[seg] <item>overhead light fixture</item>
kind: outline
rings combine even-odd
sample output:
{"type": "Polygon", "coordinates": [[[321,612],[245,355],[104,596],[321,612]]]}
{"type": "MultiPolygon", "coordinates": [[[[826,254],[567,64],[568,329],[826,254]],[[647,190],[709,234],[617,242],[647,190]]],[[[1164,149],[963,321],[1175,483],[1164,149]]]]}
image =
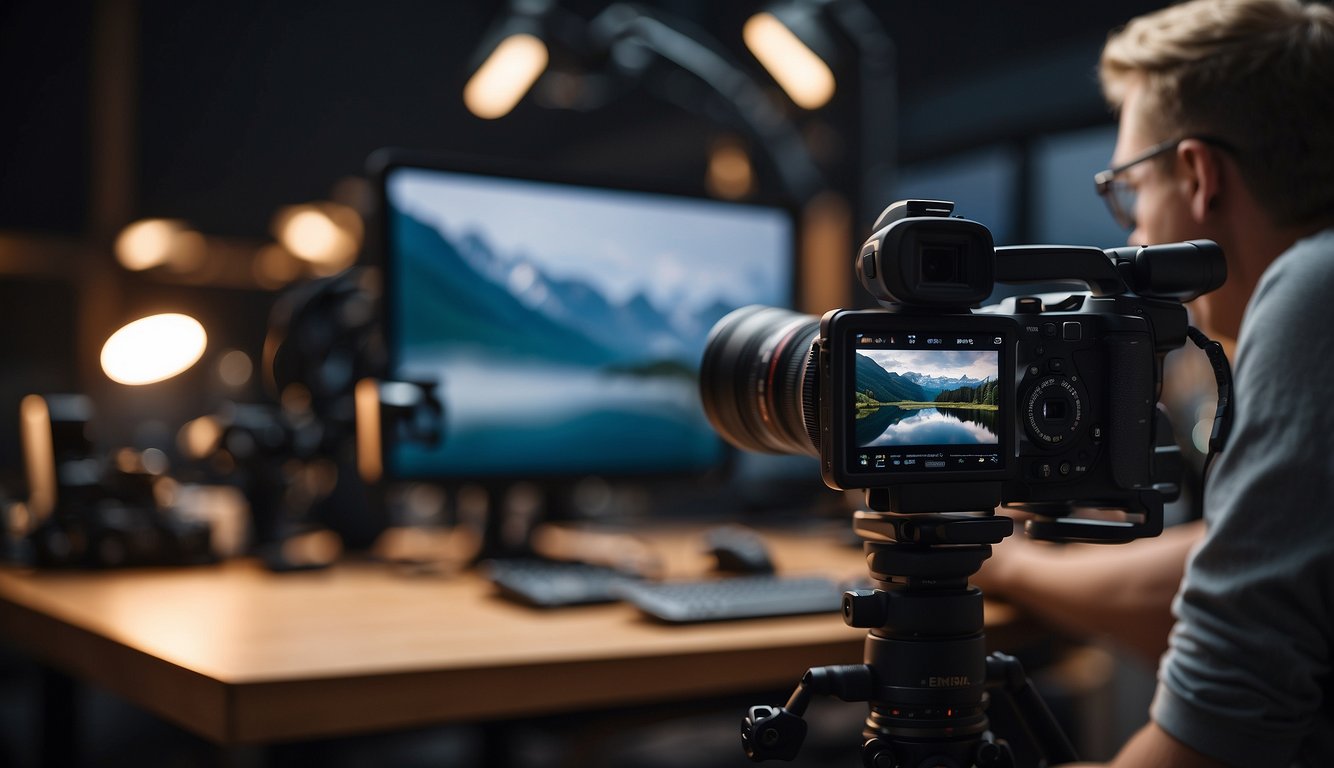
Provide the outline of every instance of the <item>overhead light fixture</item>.
{"type": "Polygon", "coordinates": [[[896,186],[898,113],[896,47],[881,18],[886,4],[862,0],[774,0],[747,21],[742,35],[748,48],[797,106],[813,110],[828,104],[835,94],[835,71],[839,88],[845,95],[826,118],[836,121],[844,149],[835,149],[836,161],[846,166],[834,176],[842,175],[850,183],[844,191],[853,202],[854,229],[871,225],[896,186]]]}
{"type": "MultiPolygon", "coordinates": [[[[463,97],[469,110],[480,117],[494,119],[509,113],[534,85],[539,86],[536,101],[544,107],[587,110],[604,106],[617,96],[644,84],[658,96],[713,120],[729,119],[746,130],[767,155],[786,192],[793,200],[806,200],[827,183],[797,126],[742,62],[734,60],[729,50],[693,25],[664,10],[643,3],[611,2],[589,19],[562,8],[556,0],[509,0],[508,7],[477,49],[463,97]]],[[[715,156],[714,181],[727,185],[727,195],[746,194],[741,188],[746,182],[736,153],[723,152],[715,156]]]]}
{"type": "MultiPolygon", "coordinates": [[[[806,200],[827,183],[797,126],[747,70],[725,48],[694,26],[663,11],[638,4],[612,3],[588,23],[589,36],[610,66],[615,77],[644,83],[672,102],[681,105],[711,120],[728,117],[747,132],[767,154],[787,196],[798,201],[806,200]],[[677,69],[693,77],[681,78],[677,69]]],[[[721,171],[735,171],[737,166],[724,153],[721,171]]]]}
{"type": "Polygon", "coordinates": [[[463,97],[465,105],[475,115],[484,119],[497,119],[511,112],[545,70],[549,59],[548,49],[541,39],[530,33],[516,33],[501,40],[465,85],[463,97]]]}
{"type": "Polygon", "coordinates": [[[198,321],[186,314],[166,313],[141,318],[126,325],[111,335],[102,347],[100,360],[103,371],[112,380],[125,385],[143,385],[159,382],[177,375],[188,369],[202,357],[207,341],[205,330],[198,321]]]}
{"type": "Polygon", "coordinates": [[[511,0],[509,8],[498,24],[485,36],[474,61],[473,73],[464,87],[463,100],[469,111],[480,118],[492,120],[502,117],[514,109],[546,70],[551,57],[544,36],[544,20],[554,7],[554,0],[511,0]]]}
{"type": "Polygon", "coordinates": [[[788,2],[751,16],[744,25],[742,35],[746,46],[796,105],[808,110],[820,109],[831,100],[836,90],[836,81],[828,59],[833,57],[834,46],[822,31],[816,15],[819,10],[808,5],[788,2]]]}

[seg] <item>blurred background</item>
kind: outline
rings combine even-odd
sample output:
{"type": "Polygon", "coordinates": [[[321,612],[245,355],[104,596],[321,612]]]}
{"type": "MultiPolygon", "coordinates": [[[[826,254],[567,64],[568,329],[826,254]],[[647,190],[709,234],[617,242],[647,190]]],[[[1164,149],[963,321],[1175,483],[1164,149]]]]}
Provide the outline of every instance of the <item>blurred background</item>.
{"type": "Polygon", "coordinates": [[[1121,0],[1080,6],[1052,0],[1015,4],[975,0],[947,3],[823,0],[774,3],[689,0],[615,4],[599,0],[234,2],[230,3],[7,0],[0,8],[0,324],[0,498],[23,498],[26,489],[19,436],[20,400],[31,392],[79,392],[98,403],[97,442],[172,451],[181,425],[224,401],[261,399],[263,350],[276,305],[295,287],[372,259],[374,195],[366,176],[367,158],[376,148],[396,147],[501,160],[536,173],[638,181],[710,196],[791,204],[803,212],[798,305],[809,312],[867,303],[853,287],[847,260],[883,206],[908,196],[954,200],[958,213],[991,227],[997,244],[1050,242],[1111,247],[1124,241],[1094,193],[1091,177],[1111,156],[1116,127],[1096,85],[1096,60],[1108,30],[1164,2],[1121,0]],[[188,371],[147,389],[109,380],[99,354],[111,333],[133,319],[164,312],[189,314],[208,331],[207,351],[188,371]],[[776,23],[818,55],[803,85],[780,82],[781,66],[803,61],[776,23]],[[483,99],[469,86],[487,77],[494,82],[483,99]]]}
{"type": "Polygon", "coordinates": [[[92,391],[103,384],[96,353],[110,332],[127,320],[169,308],[187,309],[209,329],[214,367],[200,366],[176,384],[182,392],[243,385],[244,360],[234,354],[231,384],[217,380],[220,357],[235,349],[255,363],[270,306],[283,288],[298,278],[340,270],[356,251],[298,256],[278,229],[295,206],[334,202],[363,214],[369,202],[363,178],[367,155],[384,145],[512,159],[542,171],[640,179],[721,195],[814,199],[835,231],[809,227],[819,252],[805,268],[807,309],[814,311],[854,301],[840,245],[862,237],[881,206],[907,196],[941,196],[993,230],[997,243],[1062,242],[1108,246],[1122,242],[1093,193],[1090,177],[1110,157],[1114,123],[1098,94],[1094,66],[1107,29],[1161,3],[1124,1],[1092,5],[1073,18],[1064,3],[857,3],[874,22],[858,27],[858,42],[827,20],[819,31],[833,50],[834,94],[814,110],[797,107],[747,49],[741,32],[761,3],[675,0],[611,8],[659,22],[663,47],[687,38],[713,58],[686,47],[683,57],[732,80],[719,89],[642,43],[587,43],[595,18],[609,24],[608,2],[526,0],[513,2],[247,4],[10,1],[0,8],[0,68],[6,84],[0,134],[0,306],[5,322],[0,379],[0,482],[13,479],[18,398],[26,391],[92,391]],[[544,18],[550,64],[509,113],[478,118],[463,102],[464,87],[507,22],[544,18]],[[116,244],[130,224],[165,219],[168,225],[136,253],[116,244]]]}

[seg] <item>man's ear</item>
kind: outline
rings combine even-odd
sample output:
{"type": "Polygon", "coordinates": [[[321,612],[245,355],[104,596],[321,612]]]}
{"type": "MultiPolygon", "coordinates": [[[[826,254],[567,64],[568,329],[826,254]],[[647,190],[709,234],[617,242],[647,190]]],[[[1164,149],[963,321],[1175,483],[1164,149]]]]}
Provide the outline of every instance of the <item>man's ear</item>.
{"type": "Polygon", "coordinates": [[[1192,217],[1198,223],[1204,222],[1210,210],[1214,208],[1221,193],[1223,181],[1221,163],[1217,149],[1198,139],[1185,139],[1178,146],[1177,151],[1178,159],[1185,175],[1182,180],[1190,196],[1189,207],[1192,217]]]}

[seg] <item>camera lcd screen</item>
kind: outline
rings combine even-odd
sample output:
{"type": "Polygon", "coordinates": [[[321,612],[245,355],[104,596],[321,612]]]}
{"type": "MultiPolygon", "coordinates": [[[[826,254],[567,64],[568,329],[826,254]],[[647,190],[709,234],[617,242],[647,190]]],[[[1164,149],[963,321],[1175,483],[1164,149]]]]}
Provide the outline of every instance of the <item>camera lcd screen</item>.
{"type": "Polygon", "coordinates": [[[991,333],[925,332],[853,333],[853,363],[849,471],[855,473],[910,473],[995,471],[1004,467],[1005,419],[1009,417],[1002,377],[1004,337],[991,333]]]}
{"type": "Polygon", "coordinates": [[[724,446],[706,420],[698,392],[698,368],[708,333],[717,319],[747,304],[791,305],[794,284],[795,228],[791,209],[635,190],[516,177],[487,172],[404,164],[384,172],[387,337],[393,377],[433,382],[444,409],[443,439],[436,446],[400,441],[385,446],[386,469],[392,476],[416,478],[646,476],[695,472],[716,467],[725,457],[724,446]]]}

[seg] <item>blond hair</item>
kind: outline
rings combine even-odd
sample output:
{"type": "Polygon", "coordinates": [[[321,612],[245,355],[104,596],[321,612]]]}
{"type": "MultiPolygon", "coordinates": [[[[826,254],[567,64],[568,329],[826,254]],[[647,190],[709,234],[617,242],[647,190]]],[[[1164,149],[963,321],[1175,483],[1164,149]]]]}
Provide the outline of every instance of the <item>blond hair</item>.
{"type": "Polygon", "coordinates": [[[1110,35],[1101,56],[1100,77],[1104,93],[1112,109],[1119,109],[1131,84],[1144,82],[1143,105],[1149,128],[1164,140],[1194,135],[1221,137],[1231,145],[1245,182],[1278,225],[1302,225],[1334,219],[1334,9],[1324,4],[1304,4],[1298,0],[1193,0],[1136,18],[1110,35]]]}

